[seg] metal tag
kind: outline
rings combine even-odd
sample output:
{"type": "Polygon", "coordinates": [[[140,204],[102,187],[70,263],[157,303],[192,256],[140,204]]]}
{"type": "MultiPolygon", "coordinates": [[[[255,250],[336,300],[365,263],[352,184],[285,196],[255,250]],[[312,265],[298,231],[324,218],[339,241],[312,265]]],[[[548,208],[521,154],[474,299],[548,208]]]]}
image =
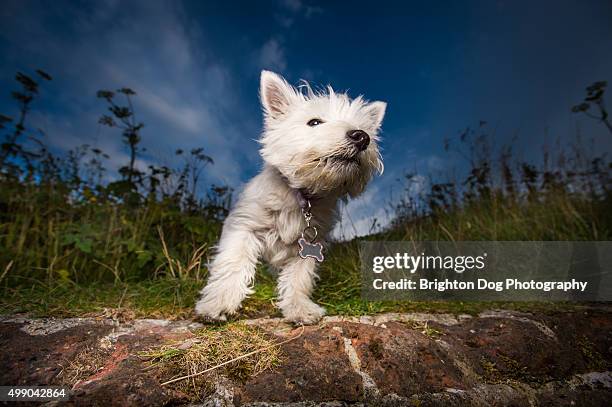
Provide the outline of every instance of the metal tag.
{"type": "Polygon", "coordinates": [[[315,259],[319,262],[323,262],[324,258],[323,251],[323,247],[321,243],[312,243],[307,241],[303,236],[298,239],[299,249],[299,256],[305,259],[310,257],[315,259]]]}

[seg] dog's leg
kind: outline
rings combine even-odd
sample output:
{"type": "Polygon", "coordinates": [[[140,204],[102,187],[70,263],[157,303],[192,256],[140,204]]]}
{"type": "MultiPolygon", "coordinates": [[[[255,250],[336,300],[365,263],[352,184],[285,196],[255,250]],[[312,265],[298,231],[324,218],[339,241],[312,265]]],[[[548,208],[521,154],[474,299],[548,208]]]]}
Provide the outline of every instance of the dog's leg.
{"type": "Polygon", "coordinates": [[[225,230],[219,243],[218,252],[211,265],[207,284],[201,292],[201,298],[196,305],[196,313],[209,318],[225,320],[227,314],[232,314],[238,309],[243,299],[254,291],[251,287],[254,279],[257,261],[262,249],[262,243],[253,233],[242,230],[225,230]]]}
{"type": "Polygon", "coordinates": [[[278,305],[281,309],[285,318],[290,321],[298,323],[310,324],[315,323],[325,314],[325,309],[314,303],[310,298],[314,286],[314,282],[317,277],[316,272],[316,264],[314,259],[309,258],[305,259],[301,258],[297,258],[291,260],[282,270],[279,275],[278,284],[279,300],[278,305]]]}

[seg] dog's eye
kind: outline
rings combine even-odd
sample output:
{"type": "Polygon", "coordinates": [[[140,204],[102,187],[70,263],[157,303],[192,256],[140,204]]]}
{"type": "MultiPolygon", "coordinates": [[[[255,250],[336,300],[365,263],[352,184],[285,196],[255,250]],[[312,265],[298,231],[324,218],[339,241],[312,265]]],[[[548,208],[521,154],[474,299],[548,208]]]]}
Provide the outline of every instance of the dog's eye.
{"type": "Polygon", "coordinates": [[[313,127],[321,124],[325,122],[321,119],[315,118],[308,121],[307,125],[313,127]]]}

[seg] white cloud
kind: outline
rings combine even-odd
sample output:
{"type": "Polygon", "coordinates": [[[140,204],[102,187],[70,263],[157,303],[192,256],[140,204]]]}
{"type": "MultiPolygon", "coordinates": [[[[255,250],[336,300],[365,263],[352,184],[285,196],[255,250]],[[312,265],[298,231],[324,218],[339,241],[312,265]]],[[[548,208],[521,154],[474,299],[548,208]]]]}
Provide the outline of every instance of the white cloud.
{"type": "MultiPolygon", "coordinates": [[[[44,88],[53,90],[53,97],[60,106],[50,117],[40,113],[32,117],[32,125],[46,127],[49,143],[59,150],[66,150],[83,143],[96,144],[96,133],[99,146],[112,156],[112,167],[122,161],[124,148],[118,131],[99,127],[97,120],[107,109],[105,102],[94,97],[98,89],[115,89],[126,85],[138,93],[133,99],[138,120],[146,123],[141,136],[149,158],[179,164],[173,152],[179,147],[186,150],[201,146],[215,159],[215,164],[206,169],[206,182],[239,184],[246,168],[259,160],[254,139],[258,130],[245,111],[244,101],[236,91],[234,67],[214,54],[214,48],[207,45],[198,26],[186,17],[180,3],[136,1],[130,4],[130,13],[126,15],[123,2],[108,1],[95,3],[88,8],[76,8],[59,5],[35,11],[26,7],[14,6],[12,24],[0,37],[16,45],[25,44],[23,55],[36,55],[36,59],[45,61],[44,69],[54,76],[54,81],[44,88]],[[40,41],[19,41],[22,37],[44,39],[40,41]],[[67,32],[56,30],[60,22],[67,32]],[[253,143],[253,149],[244,149],[247,143],[253,143]]],[[[285,58],[279,44],[267,49],[269,60],[281,65],[285,58]]]]}
{"type": "Polygon", "coordinates": [[[139,102],[154,115],[158,118],[163,119],[166,123],[175,128],[185,131],[186,133],[201,134],[202,130],[211,125],[215,121],[205,105],[196,108],[187,103],[172,103],[172,101],[163,97],[156,93],[145,90],[140,93],[139,102]]]}
{"type": "Polygon", "coordinates": [[[295,14],[303,13],[306,18],[310,18],[312,16],[323,12],[323,8],[316,6],[312,6],[308,4],[301,0],[282,0],[281,3],[290,13],[295,14]]]}
{"type": "Polygon", "coordinates": [[[332,237],[338,241],[349,240],[355,237],[362,236],[381,231],[388,225],[392,218],[392,214],[389,205],[389,196],[386,196],[378,182],[370,185],[362,195],[356,199],[351,200],[347,203],[340,203],[339,211],[340,217],[339,221],[332,232],[332,237]]]}
{"type": "Polygon", "coordinates": [[[306,4],[301,0],[283,0],[280,2],[281,6],[281,10],[273,16],[282,28],[287,29],[292,27],[297,20],[301,17],[308,19],[318,14],[323,13],[323,9],[317,6],[313,6],[306,4]]]}
{"type": "Polygon", "coordinates": [[[275,38],[271,38],[263,45],[259,52],[259,63],[261,68],[276,71],[284,71],[287,67],[287,63],[284,49],[279,39],[275,38]]]}
{"type": "Polygon", "coordinates": [[[303,2],[300,0],[282,0],[281,3],[283,5],[289,10],[293,12],[297,12],[301,10],[303,6],[303,2]]]}
{"type": "Polygon", "coordinates": [[[410,177],[407,181],[407,186],[406,191],[407,195],[411,198],[417,199],[421,197],[423,193],[427,192],[429,185],[429,179],[424,176],[419,174],[415,174],[410,177]]]}

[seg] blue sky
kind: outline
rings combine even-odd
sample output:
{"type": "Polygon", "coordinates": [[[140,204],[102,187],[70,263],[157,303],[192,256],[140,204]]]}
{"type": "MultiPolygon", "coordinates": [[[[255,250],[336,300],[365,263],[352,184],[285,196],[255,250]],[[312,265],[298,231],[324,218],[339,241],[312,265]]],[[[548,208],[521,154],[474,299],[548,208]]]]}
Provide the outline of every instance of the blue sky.
{"type": "Polygon", "coordinates": [[[30,72],[41,67],[55,78],[46,84],[32,113],[31,124],[47,131],[47,142],[58,152],[84,143],[99,146],[111,155],[110,168],[125,163],[128,157],[116,132],[99,126],[96,121],[106,106],[94,96],[97,90],[129,86],[137,92],[136,107],[139,119],[145,122],[143,137],[147,153],[141,159],[141,166],[151,161],[173,164],[175,149],[202,146],[217,162],[208,169],[206,183],[227,183],[238,189],[261,168],[256,140],[262,128],[257,86],[261,68],[281,72],[292,84],[304,79],[389,103],[383,134],[385,175],[375,180],[362,199],[345,206],[344,234],[365,233],[375,216],[383,223],[389,218],[384,208],[392,192],[396,198],[402,189],[397,181],[405,171],[427,174],[461,166],[458,158],[444,154],[442,139],[484,119],[495,129],[495,144],[509,143],[516,134],[515,148],[529,157],[546,141],[569,140],[579,129],[594,140],[597,151],[612,151],[612,140],[603,127],[570,113],[570,107],[582,99],[585,87],[596,80],[612,80],[612,5],[607,1],[531,1],[403,2],[339,1],[317,2],[298,0],[245,2],[86,1],[7,1],[0,8],[0,113],[14,114],[10,93],[16,70],[30,72]]]}

